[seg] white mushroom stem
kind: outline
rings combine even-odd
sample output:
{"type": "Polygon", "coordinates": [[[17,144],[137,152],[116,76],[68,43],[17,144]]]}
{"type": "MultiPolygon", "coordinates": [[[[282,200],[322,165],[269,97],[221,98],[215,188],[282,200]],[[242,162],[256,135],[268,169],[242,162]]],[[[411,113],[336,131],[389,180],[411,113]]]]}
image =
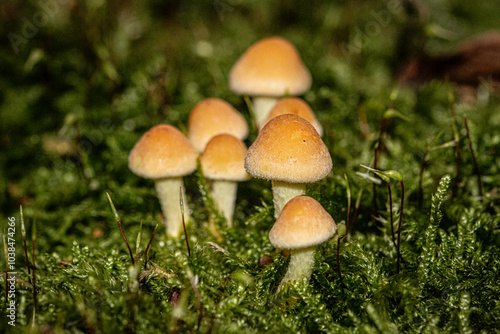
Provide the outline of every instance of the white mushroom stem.
{"type": "Polygon", "coordinates": [[[237,181],[217,180],[212,181],[212,197],[217,207],[226,219],[228,227],[232,227],[232,221],[234,212],[235,202],[237,190],[237,181]]]}
{"type": "Polygon", "coordinates": [[[281,181],[272,180],[272,185],[274,206],[275,210],[274,217],[278,218],[283,208],[289,200],[297,196],[304,195],[306,187],[304,183],[292,183],[281,181]]]}
{"type": "Polygon", "coordinates": [[[263,123],[278,100],[278,98],[273,97],[261,96],[257,96],[253,98],[252,106],[256,124],[258,129],[260,129],[263,123]]]}
{"type": "Polygon", "coordinates": [[[167,230],[167,234],[174,237],[178,237],[183,229],[182,224],[182,217],[180,203],[180,192],[182,192],[184,209],[184,217],[186,224],[190,218],[189,209],[186,200],[184,186],[182,177],[174,177],[172,178],[161,178],[155,180],[155,187],[161,206],[164,217],[164,222],[167,230]]]}
{"type": "Polygon", "coordinates": [[[277,291],[280,291],[284,284],[293,281],[301,281],[304,279],[309,279],[312,273],[314,265],[314,253],[316,246],[310,246],[312,247],[291,250],[290,260],[289,264],[288,269],[279,286],[277,291]]]}

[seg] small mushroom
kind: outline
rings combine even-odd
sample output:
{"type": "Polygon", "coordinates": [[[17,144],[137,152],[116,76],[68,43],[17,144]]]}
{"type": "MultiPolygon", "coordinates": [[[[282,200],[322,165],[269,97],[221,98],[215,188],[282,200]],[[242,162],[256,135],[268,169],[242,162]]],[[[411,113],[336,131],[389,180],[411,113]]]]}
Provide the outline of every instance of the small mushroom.
{"type": "Polygon", "coordinates": [[[262,128],[255,141],[249,148],[245,160],[245,168],[249,174],[255,177],[271,180],[272,184],[275,213],[275,218],[278,217],[284,205],[293,197],[305,194],[306,183],[314,183],[326,177],[332,169],[332,161],[328,150],[317,132],[311,124],[297,115],[286,114],[275,117],[262,128]]]}
{"type": "Polygon", "coordinates": [[[244,161],[247,149],[244,143],[234,136],[227,134],[222,134],[214,137],[209,141],[200,159],[203,172],[206,178],[212,181],[212,196],[216,204],[226,219],[228,226],[231,227],[233,218],[237,187],[237,182],[246,180],[250,177],[246,172],[244,166],[244,161]]]}
{"type": "Polygon", "coordinates": [[[280,115],[285,114],[293,114],[303,118],[310,123],[316,130],[321,137],[323,134],[323,129],[321,125],[317,119],[309,105],[303,100],[299,98],[295,97],[288,97],[280,100],[276,103],[265,120],[260,127],[260,129],[272,119],[280,115]]]}
{"type": "Polygon", "coordinates": [[[292,199],[286,204],[269,233],[269,238],[272,245],[277,248],[290,250],[290,262],[287,271],[278,288],[278,292],[283,287],[285,283],[292,281],[299,281],[310,278],[314,265],[314,253],[316,246],[328,240],[335,234],[336,228],[335,222],[328,212],[313,198],[306,196],[299,196],[292,199]]]}
{"type": "Polygon", "coordinates": [[[229,84],[232,91],[238,94],[252,96],[253,98],[253,109],[256,125],[259,127],[265,120],[271,109],[279,98],[288,95],[294,96],[302,94],[310,88],[311,84],[311,76],[308,70],[303,63],[297,49],[287,40],[281,37],[277,37],[273,36],[260,40],[249,47],[238,60],[231,69],[229,76],[229,84]]]}
{"type": "Polygon", "coordinates": [[[201,153],[210,139],[219,134],[225,133],[230,134],[239,139],[244,140],[248,135],[248,126],[243,116],[227,102],[221,99],[215,98],[208,98],[199,102],[191,111],[188,122],[188,137],[197,151],[201,153]]]}
{"type": "MultiPolygon", "coordinates": [[[[128,161],[130,170],[141,177],[154,179],[156,191],[161,205],[168,234],[174,237],[178,237],[182,228],[182,218],[180,206],[180,188],[182,193],[183,199],[185,199],[183,180],[182,177],[191,173],[196,169],[196,162],[198,154],[187,138],[177,129],[170,125],[161,124],[152,128],[143,135],[135,145],[129,154],[128,161]]],[[[185,210],[185,215],[186,221],[189,221],[189,210],[185,210]]]]}

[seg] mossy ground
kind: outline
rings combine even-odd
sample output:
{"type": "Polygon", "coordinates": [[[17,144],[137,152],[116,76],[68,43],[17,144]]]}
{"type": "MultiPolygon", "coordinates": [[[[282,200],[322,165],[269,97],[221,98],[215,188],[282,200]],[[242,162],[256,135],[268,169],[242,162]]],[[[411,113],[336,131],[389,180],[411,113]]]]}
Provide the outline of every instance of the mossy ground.
{"type": "MultiPolygon", "coordinates": [[[[72,332],[185,332],[246,333],[325,332],[492,333],[500,329],[500,194],[500,97],[490,92],[486,79],[473,106],[458,103],[454,85],[434,81],[420,88],[398,88],[392,76],[407,57],[422,50],[431,53],[452,49],[463,38],[497,27],[500,10],[496,1],[452,1],[408,2],[428,7],[418,20],[397,1],[296,2],[227,0],[218,1],[82,1],[24,2],[16,0],[1,3],[0,100],[0,225],[6,230],[8,217],[16,217],[17,312],[16,327],[8,326],[4,305],[0,312],[0,332],[72,332]],[[284,36],[296,45],[313,76],[313,88],[304,96],[325,128],[324,140],[332,155],[334,169],[328,178],[308,188],[308,194],[318,200],[340,225],[347,219],[347,176],[351,198],[351,226],[357,197],[361,193],[356,219],[348,243],[341,243],[339,257],[343,284],[337,273],[337,239],[317,248],[315,269],[309,283],[301,282],[276,295],[277,283],[286,271],[287,260],[269,244],[268,232],[274,222],[269,182],[254,179],[240,184],[234,228],[227,229],[207,196],[205,182],[197,172],[184,179],[193,220],[187,231],[192,256],[188,256],[185,240],[169,241],[161,224],[152,244],[147,265],[133,266],[105,194],[110,193],[133,252],[141,221],[140,260],[156,224],[160,222],[160,208],[152,182],[135,176],[127,168],[127,154],[140,136],[153,125],[167,122],[185,130],[189,110],[204,97],[220,97],[231,103],[250,121],[246,103],[228,89],[227,76],[234,61],[254,40],[274,34],[284,36]],[[379,150],[379,169],[400,171],[404,176],[405,200],[401,234],[401,270],[397,273],[397,253],[390,236],[387,187],[378,185],[374,202],[372,186],[360,164],[372,165],[384,113],[391,106],[405,117],[390,119],[379,150]],[[22,203],[29,242],[35,220],[37,228],[36,257],[37,307],[33,320],[34,301],[27,274],[20,230],[19,207],[22,203]],[[423,198],[420,203],[419,179],[420,165],[426,149],[451,142],[457,137],[460,150],[460,173],[457,179],[457,151],[455,146],[429,151],[422,179],[423,198]],[[463,116],[468,118],[471,138],[482,179],[483,196],[480,196],[463,116]],[[274,260],[262,268],[258,262],[267,254],[274,260]],[[210,220],[216,223],[218,235],[208,230],[210,220]],[[35,21],[44,11],[46,22],[35,21]]],[[[398,182],[392,182],[394,221],[399,219],[401,190],[398,182]]],[[[256,128],[252,128],[247,145],[256,137],[256,128]]],[[[5,305],[5,295],[1,293],[0,304],[5,305]]]]}

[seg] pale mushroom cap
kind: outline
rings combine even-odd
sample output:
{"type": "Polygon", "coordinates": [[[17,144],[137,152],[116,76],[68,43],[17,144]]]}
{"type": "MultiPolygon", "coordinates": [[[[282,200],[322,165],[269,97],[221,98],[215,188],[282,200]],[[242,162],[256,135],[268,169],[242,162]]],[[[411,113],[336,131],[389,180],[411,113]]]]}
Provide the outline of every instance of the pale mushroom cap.
{"type": "Polygon", "coordinates": [[[297,49],[288,41],[281,37],[267,37],[253,44],[245,51],[232,68],[229,75],[229,83],[231,90],[240,95],[261,96],[282,96],[286,94],[293,95],[299,95],[305,92],[310,88],[312,79],[310,73],[303,63],[297,49]]]}
{"type": "Polygon", "coordinates": [[[243,116],[227,102],[221,99],[215,98],[208,98],[199,102],[191,111],[188,122],[188,137],[191,141],[193,145],[199,152],[203,152],[206,145],[211,138],[219,134],[225,133],[230,134],[241,140],[245,139],[248,135],[248,126],[243,116]]]}
{"type": "Polygon", "coordinates": [[[285,114],[276,117],[269,121],[259,133],[255,141],[248,150],[245,160],[245,168],[249,174],[259,178],[294,183],[313,183],[326,177],[332,168],[332,161],[328,150],[317,132],[311,124],[297,115],[285,114]]]}
{"type": "Polygon", "coordinates": [[[192,173],[196,168],[196,162],[198,154],[190,142],[178,129],[170,125],[162,124],[153,127],[144,134],[135,145],[131,151],[128,158],[129,166],[130,170],[141,177],[155,179],[167,177],[174,177],[183,176],[192,173]]]}
{"type": "Polygon", "coordinates": [[[327,211],[323,208],[321,204],[311,197],[305,196],[297,196],[289,201],[285,206],[276,221],[269,234],[269,238],[272,245],[277,248],[286,249],[293,249],[304,248],[318,245],[326,241],[332,237],[336,230],[336,225],[333,219],[327,211]]]}
{"type": "Polygon", "coordinates": [[[250,177],[246,172],[244,166],[244,161],[247,149],[244,143],[234,136],[227,134],[222,134],[214,137],[207,143],[205,150],[201,156],[200,160],[202,167],[203,173],[208,179],[217,180],[240,181],[246,180],[250,177]]]}
{"type": "Polygon", "coordinates": [[[298,116],[311,123],[321,137],[323,133],[323,130],[314,113],[308,104],[303,100],[299,98],[295,97],[287,97],[279,100],[271,110],[268,116],[264,122],[261,126],[262,128],[270,120],[280,115],[285,114],[293,114],[298,116]]]}

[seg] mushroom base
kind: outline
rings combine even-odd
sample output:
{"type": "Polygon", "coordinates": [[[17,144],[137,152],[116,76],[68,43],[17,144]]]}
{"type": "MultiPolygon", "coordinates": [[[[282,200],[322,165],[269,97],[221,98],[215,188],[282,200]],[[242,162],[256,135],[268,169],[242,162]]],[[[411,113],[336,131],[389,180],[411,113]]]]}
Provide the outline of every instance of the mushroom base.
{"type": "Polygon", "coordinates": [[[311,247],[298,249],[292,249],[288,269],[279,286],[278,291],[282,289],[283,285],[289,282],[294,281],[301,281],[305,279],[309,279],[312,273],[314,265],[314,253],[316,246],[311,247]]]}
{"type": "Polygon", "coordinates": [[[306,188],[305,184],[284,182],[282,181],[277,181],[273,180],[272,185],[274,205],[275,210],[274,217],[278,218],[283,208],[289,200],[297,196],[305,195],[305,188],[306,188]]]}
{"type": "Polygon", "coordinates": [[[189,210],[186,200],[185,192],[182,177],[177,177],[175,178],[163,178],[155,180],[155,186],[157,195],[159,199],[164,217],[164,221],[167,231],[167,235],[172,236],[177,238],[183,229],[182,224],[182,215],[180,205],[180,193],[182,193],[184,206],[184,218],[187,223],[190,217],[189,210]]]}
{"type": "Polygon", "coordinates": [[[262,127],[264,122],[272,109],[278,100],[278,98],[272,97],[267,97],[261,96],[259,97],[254,97],[252,102],[252,106],[256,124],[259,131],[262,127]]]}
{"type": "Polygon", "coordinates": [[[229,227],[232,227],[232,222],[234,211],[236,194],[237,190],[237,182],[232,181],[220,180],[213,180],[212,183],[212,197],[217,207],[225,218],[229,227]]]}

